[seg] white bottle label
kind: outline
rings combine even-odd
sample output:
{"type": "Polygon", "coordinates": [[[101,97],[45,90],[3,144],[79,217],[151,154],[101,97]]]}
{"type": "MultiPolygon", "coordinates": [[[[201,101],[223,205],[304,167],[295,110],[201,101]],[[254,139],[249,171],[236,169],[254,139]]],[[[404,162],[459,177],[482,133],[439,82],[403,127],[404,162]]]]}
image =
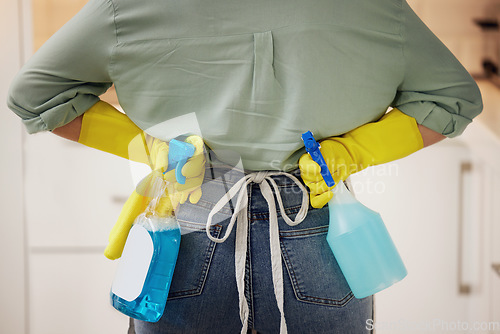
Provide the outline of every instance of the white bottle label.
{"type": "Polygon", "coordinates": [[[153,241],[147,230],[142,225],[134,225],[131,229],[127,238],[114,281],[112,285],[112,292],[119,297],[124,299],[129,302],[134,300],[141,294],[150,265],[154,250],[153,241]]]}

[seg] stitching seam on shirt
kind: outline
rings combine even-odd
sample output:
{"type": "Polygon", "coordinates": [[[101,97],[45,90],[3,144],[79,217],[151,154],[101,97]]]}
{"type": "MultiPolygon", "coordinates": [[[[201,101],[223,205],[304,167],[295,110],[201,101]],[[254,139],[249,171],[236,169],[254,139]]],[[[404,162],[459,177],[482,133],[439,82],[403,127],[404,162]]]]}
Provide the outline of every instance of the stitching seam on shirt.
{"type": "Polygon", "coordinates": [[[113,10],[113,19],[115,38],[116,44],[113,46],[109,56],[108,74],[111,79],[111,80],[114,84],[113,75],[113,73],[114,61],[113,61],[116,48],[116,47],[119,43],[118,36],[117,27],[117,23],[116,16],[117,18],[116,12],[116,8],[114,3],[113,0],[108,0],[109,4],[110,3],[113,10]]]}
{"type": "Polygon", "coordinates": [[[114,3],[113,0],[108,0],[111,5],[111,6],[113,10],[113,20],[115,32],[115,37],[117,45],[118,43],[118,38],[117,27],[116,12],[116,8],[114,3]]]}
{"type": "MultiPolygon", "coordinates": [[[[145,38],[129,40],[120,42],[119,40],[118,43],[120,45],[145,42],[159,42],[163,41],[186,40],[220,38],[252,37],[256,34],[262,34],[268,32],[274,33],[284,29],[296,27],[293,25],[286,25],[271,29],[267,29],[262,31],[253,31],[234,34],[201,35],[189,36],[164,37],[152,38],[145,38]]],[[[362,28],[354,26],[349,26],[340,24],[324,23],[305,23],[301,26],[320,27],[333,27],[356,30],[370,30],[366,28],[362,28]]],[[[402,35],[399,33],[393,33],[376,30],[375,31],[383,34],[387,34],[393,36],[402,35]]]]}
{"type": "Polygon", "coordinates": [[[403,36],[405,32],[406,22],[406,17],[404,14],[404,4],[406,0],[401,0],[400,5],[401,3],[400,11],[401,9],[400,16],[400,20],[399,35],[401,39],[401,45],[402,67],[402,76],[400,84],[401,85],[403,84],[406,74],[406,67],[405,46],[405,37],[403,36]]]}

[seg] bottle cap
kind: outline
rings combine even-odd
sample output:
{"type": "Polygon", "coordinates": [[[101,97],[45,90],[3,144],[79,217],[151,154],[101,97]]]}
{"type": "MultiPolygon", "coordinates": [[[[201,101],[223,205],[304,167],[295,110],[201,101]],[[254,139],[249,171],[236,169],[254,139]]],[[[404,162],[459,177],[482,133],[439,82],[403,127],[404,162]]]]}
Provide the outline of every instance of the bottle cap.
{"type": "Polygon", "coordinates": [[[183,184],[187,181],[184,175],[182,175],[182,169],[184,165],[190,157],[192,157],[195,152],[195,146],[189,143],[183,142],[175,139],[169,141],[168,165],[168,169],[163,173],[165,173],[175,168],[175,173],[176,179],[179,184],[183,184]]]}

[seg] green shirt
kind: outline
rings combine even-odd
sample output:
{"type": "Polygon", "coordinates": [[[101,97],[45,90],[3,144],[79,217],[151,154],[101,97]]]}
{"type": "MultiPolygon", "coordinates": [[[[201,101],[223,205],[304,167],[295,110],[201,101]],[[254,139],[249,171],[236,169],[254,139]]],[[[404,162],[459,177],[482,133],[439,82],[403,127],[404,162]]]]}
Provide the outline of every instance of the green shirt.
{"type": "Polygon", "coordinates": [[[449,137],[458,136],[482,108],[480,93],[474,81],[456,59],[420,20],[404,0],[145,0],[90,0],[84,8],[46,43],[24,66],[12,84],[8,101],[9,107],[20,116],[30,133],[54,129],[69,122],[89,109],[114,82],[122,109],[138,126],[155,137],[168,140],[182,132],[199,132],[212,149],[237,152],[247,170],[293,169],[304,150],[300,135],[310,129],[318,139],[342,134],[357,127],[380,118],[389,106],[396,107],[422,124],[449,137]],[[191,115],[188,122],[182,115],[191,115]]]}

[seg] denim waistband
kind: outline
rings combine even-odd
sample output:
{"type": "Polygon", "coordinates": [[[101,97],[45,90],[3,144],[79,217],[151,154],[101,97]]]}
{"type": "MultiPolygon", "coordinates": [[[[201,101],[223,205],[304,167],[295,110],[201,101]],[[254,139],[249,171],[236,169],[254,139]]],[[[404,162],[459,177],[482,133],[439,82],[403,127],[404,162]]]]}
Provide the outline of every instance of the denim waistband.
{"type": "MultiPolygon", "coordinates": [[[[213,180],[221,180],[228,188],[235,184],[246,175],[259,172],[260,171],[249,170],[243,169],[241,165],[235,162],[231,164],[221,161],[213,151],[208,150],[207,157],[207,163],[205,167],[205,182],[209,182],[213,180]]],[[[271,176],[275,181],[279,188],[280,187],[296,186],[296,182],[286,175],[273,175],[271,176]]],[[[302,185],[305,185],[300,176],[300,169],[296,168],[285,173],[296,177],[302,185]]],[[[278,170],[267,171],[271,173],[283,172],[278,170]]],[[[258,187],[257,183],[252,186],[258,187]]]]}

